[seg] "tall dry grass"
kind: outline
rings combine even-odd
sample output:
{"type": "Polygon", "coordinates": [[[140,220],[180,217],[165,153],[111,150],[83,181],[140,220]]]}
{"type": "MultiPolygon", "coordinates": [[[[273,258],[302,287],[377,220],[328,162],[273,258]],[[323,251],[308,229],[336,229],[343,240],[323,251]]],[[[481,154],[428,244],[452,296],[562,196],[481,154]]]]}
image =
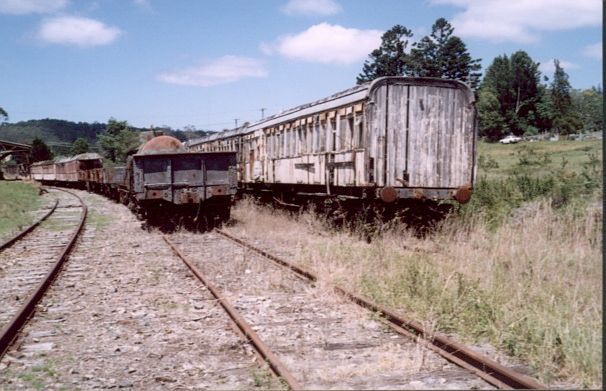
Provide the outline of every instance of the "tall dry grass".
{"type": "Polygon", "coordinates": [[[360,240],[358,235],[330,229],[314,213],[303,213],[297,216],[255,205],[249,201],[241,202],[232,213],[238,222],[230,230],[278,249],[289,249],[280,255],[293,254],[296,262],[312,269],[328,282],[338,283],[433,326],[441,332],[453,333],[466,342],[488,342],[531,365],[542,381],[548,384],[559,382],[593,388],[602,386],[602,213],[600,202],[572,204],[558,210],[553,209],[550,202],[538,200],[525,204],[496,228],[480,215],[462,219],[450,218],[434,233],[420,239],[401,226],[395,226],[370,243],[360,240]]]}

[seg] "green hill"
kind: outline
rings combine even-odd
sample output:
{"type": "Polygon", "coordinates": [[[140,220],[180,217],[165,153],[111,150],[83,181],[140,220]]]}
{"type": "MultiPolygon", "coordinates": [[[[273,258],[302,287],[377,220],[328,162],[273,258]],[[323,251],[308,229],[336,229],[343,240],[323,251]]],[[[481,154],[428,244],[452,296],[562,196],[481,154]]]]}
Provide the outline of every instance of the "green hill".
{"type": "Polygon", "coordinates": [[[33,120],[14,123],[3,123],[0,127],[0,139],[20,143],[31,144],[34,138],[40,138],[48,144],[57,143],[71,143],[79,137],[85,138],[88,142],[95,142],[97,134],[105,130],[106,124],[96,123],[91,124],[82,122],[77,123],[64,120],[52,119],[44,119],[40,120],[33,120]]]}
{"type": "MultiPolygon", "coordinates": [[[[73,142],[78,138],[85,138],[95,151],[96,149],[97,135],[105,131],[107,124],[103,123],[71,122],[71,121],[55,119],[43,119],[39,120],[32,120],[13,123],[4,123],[0,124],[0,140],[3,140],[31,145],[34,138],[38,138],[44,141],[51,149],[54,153],[59,155],[67,153],[73,142]]],[[[201,137],[210,133],[210,131],[198,130],[190,130],[184,131],[167,128],[155,129],[160,130],[165,134],[175,137],[182,141],[201,137]]],[[[131,125],[131,129],[137,131],[146,131],[150,129],[132,127],[131,125]]]]}

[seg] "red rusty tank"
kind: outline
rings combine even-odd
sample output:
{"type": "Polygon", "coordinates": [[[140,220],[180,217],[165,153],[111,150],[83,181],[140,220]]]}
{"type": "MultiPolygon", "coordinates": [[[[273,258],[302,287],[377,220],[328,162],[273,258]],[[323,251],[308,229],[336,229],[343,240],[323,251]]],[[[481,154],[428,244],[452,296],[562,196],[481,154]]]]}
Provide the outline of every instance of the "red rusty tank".
{"type": "Polygon", "coordinates": [[[186,151],[181,142],[177,139],[173,137],[165,135],[161,135],[153,138],[147,142],[138,150],[138,154],[152,154],[173,153],[186,152],[186,151]]]}

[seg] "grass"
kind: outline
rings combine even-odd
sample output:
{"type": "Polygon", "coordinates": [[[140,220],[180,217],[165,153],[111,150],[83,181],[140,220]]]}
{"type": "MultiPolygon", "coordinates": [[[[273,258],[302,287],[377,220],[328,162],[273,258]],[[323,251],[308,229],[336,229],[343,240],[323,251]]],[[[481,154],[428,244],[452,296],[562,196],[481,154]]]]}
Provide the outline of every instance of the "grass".
{"type": "Polygon", "coordinates": [[[480,145],[480,154],[495,161],[492,168],[479,170],[479,179],[472,201],[448,219],[433,234],[420,238],[397,224],[369,243],[359,240],[360,234],[329,229],[314,213],[305,212],[295,217],[245,201],[234,207],[233,215],[239,222],[228,230],[293,251],[296,262],[313,270],[325,280],[341,284],[378,302],[424,322],[442,332],[456,334],[458,339],[471,343],[489,343],[532,367],[536,376],[546,384],[593,388],[602,388],[602,185],[601,154],[593,153],[599,149],[599,142],[532,142],[541,147],[530,154],[515,154],[523,145],[480,145]],[[515,172],[515,168],[529,166],[524,157],[538,159],[537,171],[515,172]],[[541,152],[570,162],[563,168],[542,157],[541,152]]]}
{"type": "Polygon", "coordinates": [[[112,220],[111,216],[104,215],[93,211],[92,211],[87,214],[87,224],[96,228],[96,229],[100,229],[108,225],[112,220]]]}
{"type": "Polygon", "coordinates": [[[580,172],[592,154],[600,161],[602,160],[602,147],[601,140],[597,141],[559,141],[555,142],[549,141],[525,142],[504,145],[496,143],[479,142],[478,147],[478,157],[479,167],[478,176],[487,180],[502,179],[514,174],[529,174],[536,178],[553,173],[562,168],[571,172],[580,172]]]}
{"type": "Polygon", "coordinates": [[[24,182],[12,181],[0,181],[0,237],[5,237],[10,233],[20,231],[33,222],[34,217],[30,212],[38,208],[39,204],[39,200],[38,188],[32,184],[24,182]]]}

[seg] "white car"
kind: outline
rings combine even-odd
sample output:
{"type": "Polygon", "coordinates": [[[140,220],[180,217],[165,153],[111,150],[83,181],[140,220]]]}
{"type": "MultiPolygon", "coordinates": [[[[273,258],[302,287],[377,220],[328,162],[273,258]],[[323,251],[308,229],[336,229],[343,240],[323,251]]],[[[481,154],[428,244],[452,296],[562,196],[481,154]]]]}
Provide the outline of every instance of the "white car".
{"type": "Polygon", "coordinates": [[[509,135],[499,140],[500,143],[505,144],[516,143],[522,141],[522,138],[517,136],[511,135],[509,135]]]}

